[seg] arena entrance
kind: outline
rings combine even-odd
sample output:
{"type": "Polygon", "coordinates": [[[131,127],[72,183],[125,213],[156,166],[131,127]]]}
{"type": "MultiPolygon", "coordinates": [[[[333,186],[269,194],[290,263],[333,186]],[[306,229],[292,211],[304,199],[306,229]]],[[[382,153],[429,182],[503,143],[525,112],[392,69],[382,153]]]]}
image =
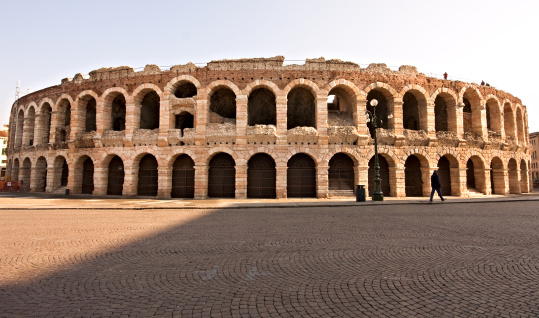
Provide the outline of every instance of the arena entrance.
{"type": "Polygon", "coordinates": [[[153,155],[147,154],[140,160],[139,165],[138,182],[137,195],[144,196],[157,196],[158,188],[158,163],[156,159],[153,155]]]}
{"type": "Polygon", "coordinates": [[[94,165],[92,160],[88,157],[83,163],[82,180],[82,189],[81,193],[84,194],[92,194],[94,189],[94,165]]]}
{"type": "Polygon", "coordinates": [[[266,154],[260,153],[251,157],[248,163],[247,184],[247,198],[276,198],[276,175],[275,162],[272,157],[266,154]]]}
{"type": "Polygon", "coordinates": [[[423,185],[420,160],[414,155],[410,155],[407,159],[405,163],[405,193],[406,197],[419,197],[423,196],[423,185]]]}
{"type": "Polygon", "coordinates": [[[231,156],[225,153],[219,153],[210,160],[208,183],[208,197],[225,198],[235,198],[235,161],[231,156]]]}
{"type": "Polygon", "coordinates": [[[291,198],[296,197],[298,198],[303,197],[316,197],[316,171],[315,164],[312,158],[305,154],[296,154],[288,161],[287,178],[287,196],[291,198]]]}
{"type": "Polygon", "coordinates": [[[505,186],[504,169],[502,160],[498,157],[494,157],[491,162],[490,166],[491,170],[490,174],[491,186],[491,194],[505,194],[505,186]]]}
{"type": "MultiPolygon", "coordinates": [[[[379,154],[378,159],[380,170],[379,170],[381,181],[381,188],[383,195],[389,197],[390,195],[390,182],[389,165],[387,161],[384,156],[380,155],[379,154]]],[[[375,171],[374,167],[375,163],[375,158],[374,156],[369,160],[368,179],[368,188],[369,194],[372,198],[375,188],[375,171]]]]}
{"type": "Polygon", "coordinates": [[[347,155],[343,153],[337,153],[330,159],[329,164],[328,176],[329,180],[329,189],[330,195],[339,196],[347,195],[352,196],[354,195],[354,163],[351,158],[347,155]]]}
{"type": "Polygon", "coordinates": [[[36,163],[36,181],[35,192],[45,192],[46,188],[47,178],[47,163],[45,158],[43,157],[39,157],[36,163]]]}
{"type": "Polygon", "coordinates": [[[520,188],[518,172],[518,166],[516,160],[512,158],[513,159],[510,159],[508,164],[509,184],[509,190],[510,194],[519,194],[520,192],[520,188]]]}
{"type": "Polygon", "coordinates": [[[123,189],[124,178],[125,174],[123,162],[120,157],[116,156],[109,162],[108,175],[108,182],[107,195],[122,195],[123,189]]]}
{"type": "Polygon", "coordinates": [[[171,198],[194,198],[194,178],[195,174],[194,163],[192,159],[187,155],[181,155],[174,161],[172,175],[172,185],[171,198]]]}
{"type": "Polygon", "coordinates": [[[439,159],[438,164],[438,173],[441,186],[441,190],[442,194],[446,196],[451,196],[452,194],[451,183],[451,178],[450,163],[447,157],[445,156],[444,156],[439,159]]]}

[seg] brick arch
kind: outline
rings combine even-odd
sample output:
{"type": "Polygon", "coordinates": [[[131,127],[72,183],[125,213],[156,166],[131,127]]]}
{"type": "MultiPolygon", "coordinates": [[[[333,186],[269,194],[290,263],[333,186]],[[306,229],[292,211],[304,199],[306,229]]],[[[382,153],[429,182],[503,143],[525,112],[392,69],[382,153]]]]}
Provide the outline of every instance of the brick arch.
{"type": "Polygon", "coordinates": [[[345,154],[350,157],[353,161],[355,166],[358,166],[361,160],[361,158],[357,152],[353,149],[349,147],[336,147],[331,151],[327,153],[323,161],[329,164],[329,162],[336,154],[341,153],[345,154]]]}
{"type": "Polygon", "coordinates": [[[413,155],[417,157],[420,161],[421,165],[421,167],[430,167],[430,164],[432,161],[429,155],[425,150],[421,149],[417,150],[418,149],[407,149],[403,154],[402,159],[403,157],[402,161],[403,165],[406,162],[407,158],[413,155]]]}
{"type": "Polygon", "coordinates": [[[459,154],[458,152],[448,148],[444,148],[433,156],[431,157],[432,159],[432,164],[437,164],[435,165],[436,167],[439,161],[443,156],[447,157],[449,161],[451,166],[459,167],[461,166],[459,160],[459,154]]]}
{"type": "Polygon", "coordinates": [[[97,92],[96,94],[93,90],[85,90],[78,94],[76,98],[75,97],[75,102],[78,103],[80,99],[85,97],[86,96],[90,96],[96,99],[97,100],[99,96],[98,96],[97,92]]]}
{"type": "MultiPolygon", "coordinates": [[[[402,114],[403,128],[407,125],[405,116],[407,111],[409,110],[404,103],[404,97],[407,92],[413,95],[417,102],[417,113],[413,112],[413,113],[408,112],[408,115],[414,116],[412,117],[417,120],[417,130],[422,130],[427,131],[429,126],[433,124],[429,122],[429,116],[428,105],[430,104],[430,100],[428,95],[425,89],[419,85],[415,84],[410,84],[402,89],[399,94],[399,98],[402,99],[403,105],[402,110],[402,114]]],[[[412,129],[410,126],[408,129],[412,129]]]]}
{"type": "Polygon", "coordinates": [[[257,80],[255,81],[250,83],[242,90],[242,94],[246,96],[249,96],[252,91],[258,88],[265,88],[270,90],[277,98],[277,96],[281,96],[282,92],[276,84],[270,81],[266,80],[257,80]]]}
{"type": "Polygon", "coordinates": [[[164,88],[163,92],[164,92],[165,97],[169,95],[174,94],[173,90],[178,87],[181,83],[185,82],[189,82],[193,84],[197,89],[197,93],[201,88],[201,85],[199,81],[194,77],[193,76],[184,74],[176,77],[169,81],[164,88]]]}
{"type": "Polygon", "coordinates": [[[220,153],[224,153],[228,154],[232,157],[235,162],[236,166],[238,165],[238,160],[242,160],[241,159],[236,152],[236,151],[230,149],[230,148],[221,147],[217,147],[215,148],[209,149],[207,152],[206,161],[206,165],[210,166],[209,165],[209,164],[212,158],[216,155],[220,153]]]}
{"type": "MultiPolygon", "coordinates": [[[[400,164],[400,160],[398,156],[394,153],[394,151],[389,148],[382,147],[378,147],[378,155],[383,156],[386,160],[388,163],[389,167],[394,167],[400,164]]],[[[362,159],[362,163],[364,166],[368,166],[368,164],[371,159],[375,154],[374,149],[371,149],[364,154],[366,154],[362,159]]]]}
{"type": "Polygon", "coordinates": [[[77,154],[77,156],[74,160],[74,164],[77,166],[83,163],[86,158],[90,158],[94,163],[94,167],[96,161],[94,157],[97,155],[93,154],[89,151],[84,151],[84,152],[77,154]],[[84,159],[84,160],[81,159],[85,158],[84,159]]]}
{"type": "Polygon", "coordinates": [[[175,149],[174,151],[167,156],[164,160],[164,164],[166,164],[166,167],[172,167],[175,161],[179,156],[184,155],[188,155],[195,163],[197,159],[197,156],[195,152],[188,149],[175,149]]]}
{"type": "MultiPolygon", "coordinates": [[[[135,170],[132,171],[135,172],[142,158],[147,155],[151,155],[155,158],[158,163],[158,167],[160,162],[158,154],[151,152],[152,149],[143,149],[137,148],[137,150],[139,150],[132,160],[130,160],[131,168],[135,170]]],[[[146,147],[142,147],[140,148],[144,148],[146,147]]]]}
{"type": "Polygon", "coordinates": [[[366,96],[372,90],[378,89],[383,93],[386,98],[388,97],[394,100],[397,98],[401,97],[399,94],[393,87],[386,83],[380,82],[376,82],[366,86],[363,90],[366,96]]]}
{"type": "Polygon", "coordinates": [[[288,95],[293,88],[298,87],[303,87],[309,89],[315,97],[316,99],[320,93],[320,90],[318,86],[313,82],[309,80],[302,78],[299,79],[296,79],[288,83],[282,91],[283,95],[284,96],[288,96],[288,95]]]}
{"type": "Polygon", "coordinates": [[[113,158],[117,156],[122,160],[124,167],[126,166],[127,158],[125,154],[117,153],[113,152],[111,153],[103,153],[101,156],[101,158],[96,158],[96,161],[99,163],[101,168],[108,168],[109,164],[112,159],[113,158]],[[98,162],[97,159],[100,159],[98,162]]]}
{"type": "Polygon", "coordinates": [[[266,148],[262,147],[256,147],[258,148],[248,150],[245,154],[245,158],[244,159],[248,161],[251,157],[255,155],[260,153],[269,155],[277,164],[277,158],[271,154],[271,149],[266,148]]]}
{"type": "MultiPolygon", "coordinates": [[[[155,91],[158,95],[161,101],[163,98],[163,93],[160,88],[156,85],[149,83],[145,83],[140,85],[135,89],[131,95],[135,101],[136,103],[140,104],[144,95],[150,91],[155,91]]],[[[127,96],[124,96],[126,99],[127,100],[127,96]]]]}
{"type": "Polygon", "coordinates": [[[430,100],[427,92],[422,86],[415,84],[411,84],[406,86],[399,92],[399,96],[403,97],[408,91],[416,91],[420,93],[418,94],[414,94],[414,96],[421,96],[425,101],[427,104],[430,100]]]}
{"type": "Polygon", "coordinates": [[[63,94],[57,98],[56,103],[55,103],[52,105],[51,106],[53,110],[53,111],[57,111],[59,106],[60,102],[65,99],[68,100],[71,105],[73,105],[74,101],[72,97],[70,95],[66,94],[63,94]]]}
{"type": "Polygon", "coordinates": [[[347,80],[343,79],[337,79],[328,83],[323,89],[323,91],[327,92],[327,94],[334,88],[341,87],[346,91],[348,92],[357,98],[360,97],[366,98],[366,93],[362,91],[353,83],[347,80]]]}
{"type": "Polygon", "coordinates": [[[485,106],[485,110],[489,109],[491,130],[492,130],[498,133],[501,133],[503,129],[503,110],[500,103],[499,99],[493,94],[489,94],[486,98],[485,106]],[[494,108],[494,112],[488,108],[491,104],[494,108]]]}
{"type": "Polygon", "coordinates": [[[466,91],[471,90],[475,92],[477,94],[480,104],[482,104],[484,99],[481,93],[477,87],[473,85],[467,84],[462,87],[459,92],[458,99],[460,101],[462,101],[466,92],[466,91]]]}
{"type": "Polygon", "coordinates": [[[27,116],[30,108],[33,107],[34,109],[35,115],[37,115],[37,106],[36,102],[33,101],[29,103],[26,107],[25,113],[25,117],[27,116]]]}
{"type": "Polygon", "coordinates": [[[457,93],[453,90],[449,88],[445,87],[440,87],[442,88],[438,88],[430,97],[430,101],[431,100],[433,104],[437,96],[441,94],[445,94],[450,95],[454,100],[456,104],[459,99],[457,93]]]}
{"type": "Polygon", "coordinates": [[[105,103],[111,103],[114,98],[118,95],[118,93],[123,95],[127,103],[128,98],[132,98],[132,96],[128,94],[128,92],[124,89],[120,87],[111,87],[104,91],[100,96],[104,99],[105,103]]]}
{"type": "Polygon", "coordinates": [[[242,95],[242,91],[232,82],[229,80],[218,80],[212,82],[206,86],[206,99],[210,99],[211,95],[215,92],[216,89],[220,87],[224,87],[228,88],[232,90],[236,96],[236,98],[241,95],[242,95]]]}
{"type": "Polygon", "coordinates": [[[46,97],[41,100],[39,104],[39,114],[41,114],[42,108],[46,102],[47,103],[48,103],[51,108],[51,112],[53,111],[54,107],[54,103],[51,98],[46,97]]]}
{"type": "Polygon", "coordinates": [[[461,155],[462,162],[461,160],[461,162],[463,167],[466,167],[466,164],[469,159],[473,157],[477,157],[481,160],[483,165],[483,169],[487,168],[486,167],[486,162],[485,158],[482,154],[475,150],[471,150],[473,151],[470,151],[461,155]]]}
{"type": "Polygon", "coordinates": [[[306,149],[293,149],[289,150],[287,155],[285,158],[285,162],[288,163],[288,162],[294,155],[299,154],[305,154],[309,156],[315,163],[315,167],[319,167],[323,161],[322,158],[320,158],[319,154],[314,152],[315,151],[310,151],[306,149]]]}

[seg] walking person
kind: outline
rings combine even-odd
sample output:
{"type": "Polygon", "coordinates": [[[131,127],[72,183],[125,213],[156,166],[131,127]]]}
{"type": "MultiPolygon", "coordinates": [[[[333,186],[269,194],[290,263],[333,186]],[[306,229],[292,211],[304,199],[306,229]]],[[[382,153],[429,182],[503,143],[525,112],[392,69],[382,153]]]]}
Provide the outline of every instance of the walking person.
{"type": "Polygon", "coordinates": [[[434,170],[433,174],[431,176],[431,189],[432,187],[430,198],[430,202],[432,202],[434,193],[436,191],[443,202],[445,200],[442,195],[441,190],[441,186],[437,170],[434,170]]]}

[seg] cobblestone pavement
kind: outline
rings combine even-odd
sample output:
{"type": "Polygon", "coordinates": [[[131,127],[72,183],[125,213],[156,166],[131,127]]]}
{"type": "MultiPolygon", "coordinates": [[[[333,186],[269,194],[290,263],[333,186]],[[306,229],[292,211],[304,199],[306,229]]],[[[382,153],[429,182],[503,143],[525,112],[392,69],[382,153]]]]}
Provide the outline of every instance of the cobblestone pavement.
{"type": "Polygon", "coordinates": [[[0,316],[95,317],[168,316],[189,317],[539,317],[539,213],[536,201],[474,203],[320,207],[172,210],[9,210],[4,207],[0,212],[0,316]]]}

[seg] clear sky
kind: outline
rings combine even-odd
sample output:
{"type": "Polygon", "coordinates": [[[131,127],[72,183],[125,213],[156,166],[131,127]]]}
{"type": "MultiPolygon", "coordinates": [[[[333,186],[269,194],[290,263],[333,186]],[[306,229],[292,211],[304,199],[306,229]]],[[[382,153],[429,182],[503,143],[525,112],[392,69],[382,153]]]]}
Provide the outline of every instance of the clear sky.
{"type": "Polygon", "coordinates": [[[0,124],[8,123],[17,80],[21,80],[21,92],[32,91],[59,84],[62,78],[104,67],[122,66],[143,67],[147,64],[165,66],[230,58],[248,58],[284,55],[287,60],[301,60],[320,57],[340,59],[360,64],[385,63],[389,66],[412,65],[425,74],[440,74],[447,72],[451,78],[478,83],[482,80],[521,99],[528,110],[530,132],[539,131],[538,57],[539,35],[539,1],[535,0],[455,0],[449,1],[433,0],[322,1],[318,0],[228,1],[140,1],[94,0],[90,1],[56,0],[0,0],[0,124]]]}

